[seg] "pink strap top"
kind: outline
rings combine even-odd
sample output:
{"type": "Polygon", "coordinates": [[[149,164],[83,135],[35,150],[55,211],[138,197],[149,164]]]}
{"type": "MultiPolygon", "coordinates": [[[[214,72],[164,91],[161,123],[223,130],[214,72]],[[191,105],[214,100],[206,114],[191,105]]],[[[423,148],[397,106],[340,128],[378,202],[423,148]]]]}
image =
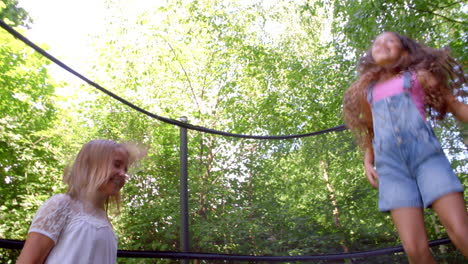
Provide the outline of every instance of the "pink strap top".
{"type": "MultiPolygon", "coordinates": [[[[373,88],[372,97],[372,103],[373,103],[391,96],[393,96],[403,92],[403,79],[404,79],[403,75],[399,75],[391,79],[378,83],[377,82],[373,88]]],[[[414,103],[416,107],[422,116],[423,120],[426,120],[424,106],[424,92],[417,78],[415,73],[411,73],[411,86],[410,93],[414,103]]]]}

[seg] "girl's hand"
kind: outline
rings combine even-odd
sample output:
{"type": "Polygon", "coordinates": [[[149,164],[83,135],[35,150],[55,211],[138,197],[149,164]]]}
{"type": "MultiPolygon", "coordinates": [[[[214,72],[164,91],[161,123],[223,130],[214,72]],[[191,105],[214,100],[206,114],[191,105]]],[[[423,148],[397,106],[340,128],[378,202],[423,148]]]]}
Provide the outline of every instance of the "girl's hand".
{"type": "Polygon", "coordinates": [[[374,167],[374,153],[372,148],[371,147],[366,150],[364,161],[365,172],[368,180],[371,185],[375,188],[378,188],[378,177],[377,172],[374,167]]]}
{"type": "Polygon", "coordinates": [[[365,162],[364,164],[365,170],[366,175],[369,182],[374,188],[378,188],[378,176],[373,164],[369,164],[365,162]]]}

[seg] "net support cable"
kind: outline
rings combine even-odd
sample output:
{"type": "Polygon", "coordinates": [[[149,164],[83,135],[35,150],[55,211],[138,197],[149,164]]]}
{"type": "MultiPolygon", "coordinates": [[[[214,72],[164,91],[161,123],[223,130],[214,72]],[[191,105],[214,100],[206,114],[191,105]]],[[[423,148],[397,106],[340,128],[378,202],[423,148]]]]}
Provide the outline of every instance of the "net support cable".
{"type": "MultiPolygon", "coordinates": [[[[186,252],[166,251],[149,251],[127,250],[118,250],[117,256],[121,258],[153,258],[176,259],[188,259],[211,260],[242,261],[257,261],[280,262],[303,261],[332,261],[348,259],[366,258],[374,256],[385,255],[397,253],[404,251],[402,246],[394,246],[396,247],[391,247],[373,250],[348,253],[334,254],[307,255],[299,256],[257,256],[249,255],[227,254],[205,253],[186,252]]],[[[20,249],[24,246],[24,241],[16,240],[0,239],[0,248],[15,249],[20,249]]],[[[451,243],[450,238],[445,238],[429,241],[429,246],[432,247],[451,243]]]]}
{"type": "Polygon", "coordinates": [[[257,135],[250,135],[231,133],[194,125],[165,117],[157,115],[139,107],[106,89],[100,85],[89,79],[71,68],[47,52],[31,41],[7,24],[2,20],[0,20],[0,26],[16,38],[20,40],[48,59],[85,82],[111,97],[132,108],[148,116],[163,122],[177,126],[189,129],[207,133],[231,137],[257,139],[268,139],[272,140],[299,138],[317,135],[332,132],[342,131],[347,129],[345,125],[340,125],[330,128],[309,133],[292,135],[265,136],[257,135]]]}

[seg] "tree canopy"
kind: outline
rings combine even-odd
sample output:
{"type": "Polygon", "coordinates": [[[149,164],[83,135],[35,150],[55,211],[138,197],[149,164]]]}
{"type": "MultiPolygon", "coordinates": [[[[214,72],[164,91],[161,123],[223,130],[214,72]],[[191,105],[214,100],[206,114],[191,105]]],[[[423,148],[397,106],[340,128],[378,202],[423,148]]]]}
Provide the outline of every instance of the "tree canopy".
{"type": "MultiPolygon", "coordinates": [[[[154,1],[154,5],[137,13],[126,11],[132,1],[108,0],[106,33],[89,37],[99,56],[92,58],[85,74],[91,79],[142,108],[158,115],[175,119],[186,116],[191,124],[242,134],[269,135],[301,134],[342,125],[341,110],[343,93],[355,79],[357,60],[371,44],[372,39],[382,31],[397,31],[437,48],[449,47],[454,57],[465,67],[467,60],[467,5],[461,1],[445,0],[436,2],[415,0],[325,1],[316,0],[238,1],[195,0],[185,1],[154,1]]],[[[349,131],[329,133],[306,138],[282,140],[262,140],[242,139],[189,131],[189,210],[191,251],[275,256],[327,254],[370,250],[400,244],[389,215],[377,212],[377,193],[365,180],[360,153],[349,131]]],[[[61,181],[63,169],[83,143],[95,138],[107,138],[119,141],[136,141],[150,146],[149,155],[131,172],[132,177],[124,187],[122,212],[110,218],[117,232],[120,250],[180,250],[179,181],[179,129],[141,114],[87,85],[56,82],[48,72],[48,61],[2,30],[0,34],[0,197],[0,238],[24,239],[35,211],[50,196],[64,191],[61,181]],[[70,93],[58,93],[58,89],[70,88],[70,93]]],[[[435,127],[453,166],[464,186],[468,186],[466,127],[449,118],[435,127]]],[[[0,18],[22,30],[30,21],[26,10],[18,8],[15,1],[1,0],[0,18]]],[[[445,237],[445,231],[431,210],[426,210],[426,223],[430,240],[445,237]]],[[[450,245],[434,248],[438,259],[453,263],[464,258],[450,245]]],[[[360,263],[384,263],[405,261],[405,255],[396,254],[365,260],[360,263]]],[[[178,261],[143,259],[119,259],[119,263],[174,263],[178,261]]],[[[0,250],[0,257],[13,264],[18,251],[0,250]]]]}

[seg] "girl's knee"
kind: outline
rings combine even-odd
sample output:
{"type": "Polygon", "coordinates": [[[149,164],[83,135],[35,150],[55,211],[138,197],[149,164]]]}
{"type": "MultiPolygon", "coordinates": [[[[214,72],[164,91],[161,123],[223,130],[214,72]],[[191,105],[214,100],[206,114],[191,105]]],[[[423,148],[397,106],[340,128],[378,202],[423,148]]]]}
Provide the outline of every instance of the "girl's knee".
{"type": "Polygon", "coordinates": [[[451,236],[453,236],[459,238],[459,237],[464,238],[468,238],[468,221],[463,221],[465,220],[461,221],[449,221],[445,226],[446,229],[448,234],[451,236]]]}
{"type": "Polygon", "coordinates": [[[404,246],[406,254],[411,255],[419,255],[424,254],[430,252],[429,249],[429,245],[425,243],[409,243],[405,245],[404,246]]]}
{"type": "Polygon", "coordinates": [[[404,249],[406,254],[407,254],[410,259],[417,259],[424,258],[432,255],[431,254],[429,247],[427,243],[420,243],[414,242],[412,243],[408,243],[404,245],[404,249]]]}
{"type": "Polygon", "coordinates": [[[466,224],[461,224],[448,227],[446,227],[447,232],[453,243],[457,244],[461,243],[465,245],[466,246],[468,246],[468,223],[464,223],[466,224]]]}

